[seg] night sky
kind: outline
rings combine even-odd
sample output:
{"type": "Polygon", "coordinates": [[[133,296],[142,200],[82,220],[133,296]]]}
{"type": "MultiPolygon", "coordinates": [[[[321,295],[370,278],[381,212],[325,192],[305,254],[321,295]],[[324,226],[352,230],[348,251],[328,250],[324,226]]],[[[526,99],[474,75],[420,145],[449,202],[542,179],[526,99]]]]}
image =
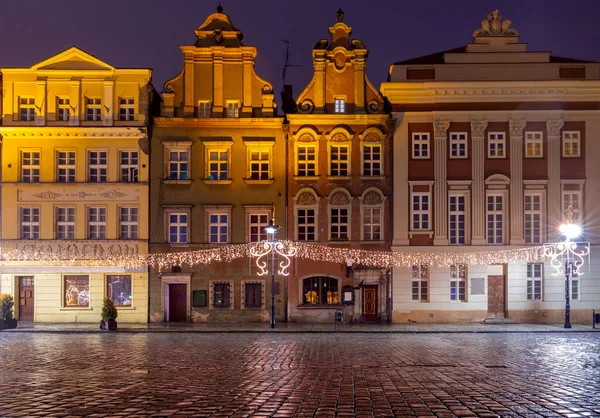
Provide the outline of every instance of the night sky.
{"type": "MultiPolygon", "coordinates": [[[[367,67],[368,76],[376,87],[386,79],[390,63],[461,46],[472,40],[472,33],[493,9],[498,8],[503,18],[512,20],[512,27],[519,31],[520,41],[529,43],[529,50],[551,51],[555,55],[600,61],[600,0],[419,0],[413,1],[387,0],[221,0],[224,10],[244,35],[244,44],[258,47],[256,69],[258,74],[273,84],[276,92],[280,91],[285,45],[281,40],[289,39],[291,48],[291,63],[303,66],[289,69],[287,82],[292,84],[297,97],[312,77],[311,49],[319,39],[328,38],[328,26],[335,24],[337,7],[342,7],[345,13],[344,21],[354,28],[352,37],[362,40],[370,51],[367,67]]],[[[158,91],[162,91],[163,83],[182,69],[182,58],[178,45],[192,45],[195,40],[194,30],[215,10],[219,0],[29,0],[0,0],[0,67],[28,67],[74,45],[117,67],[154,68],[153,82],[158,91]]]]}

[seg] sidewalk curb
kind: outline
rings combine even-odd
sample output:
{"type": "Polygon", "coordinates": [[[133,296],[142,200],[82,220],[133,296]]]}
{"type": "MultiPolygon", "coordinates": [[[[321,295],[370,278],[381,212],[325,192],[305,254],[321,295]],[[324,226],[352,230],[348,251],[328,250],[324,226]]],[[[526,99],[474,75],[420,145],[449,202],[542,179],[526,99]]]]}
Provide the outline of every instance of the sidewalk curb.
{"type": "Polygon", "coordinates": [[[0,333],[13,334],[35,333],[52,334],[102,334],[106,335],[125,334],[151,334],[155,333],[168,334],[211,334],[244,333],[267,334],[321,334],[325,333],[348,334],[516,334],[527,333],[546,334],[551,333],[555,334],[580,333],[595,333],[600,331],[592,329],[588,330],[583,329],[559,330],[342,330],[268,330],[246,330],[242,329],[234,330],[205,330],[201,329],[195,330],[153,330],[131,329],[120,329],[114,332],[88,329],[77,330],[69,329],[62,330],[50,329],[16,329],[0,331],[0,333]]]}

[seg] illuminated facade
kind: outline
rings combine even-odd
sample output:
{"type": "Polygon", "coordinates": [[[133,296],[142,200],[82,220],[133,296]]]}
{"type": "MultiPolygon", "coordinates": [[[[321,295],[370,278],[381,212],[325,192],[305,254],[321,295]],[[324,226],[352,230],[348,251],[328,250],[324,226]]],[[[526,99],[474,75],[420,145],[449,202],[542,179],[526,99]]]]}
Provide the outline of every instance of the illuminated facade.
{"type": "MultiPolygon", "coordinates": [[[[297,113],[288,114],[288,236],[293,240],[333,247],[383,251],[390,251],[391,228],[390,215],[391,167],[389,142],[392,128],[389,114],[384,113],[383,99],[367,78],[365,71],[368,50],[361,41],[349,38],[353,29],[343,21],[343,12],[339,9],[336,23],[329,28],[330,40],[320,40],[312,51],[314,71],[313,78],[297,99],[297,113]]],[[[346,260],[344,264],[297,259],[289,287],[289,320],[293,322],[316,322],[333,323],[335,311],[344,310],[346,321],[388,322],[390,318],[391,279],[389,269],[379,269],[361,265],[358,260],[346,260]],[[344,305],[343,295],[348,295],[344,305]]]]}
{"type": "MultiPolygon", "coordinates": [[[[282,127],[283,118],[277,117],[272,85],[253,72],[257,48],[241,43],[243,35],[220,6],[216,13],[209,16],[195,31],[197,39],[194,45],[180,47],[183,57],[183,68],[180,74],[165,83],[160,117],[156,117],[152,143],[151,210],[151,252],[156,253],[177,252],[267,240],[265,229],[275,208],[276,222],[283,228],[277,239],[285,239],[285,140],[282,127]]],[[[259,276],[254,260],[247,257],[228,263],[215,261],[208,265],[193,267],[186,265],[151,270],[150,289],[150,321],[168,322],[269,321],[271,286],[270,276],[259,276]]],[[[275,284],[277,322],[285,317],[285,283],[279,276],[275,284]]]]}
{"type": "Polygon", "coordinates": [[[15,315],[20,320],[42,322],[96,322],[100,320],[103,298],[109,296],[116,304],[120,322],[146,322],[148,310],[148,267],[128,268],[105,265],[98,259],[104,256],[147,254],[148,240],[148,145],[147,130],[149,107],[154,96],[150,69],[118,69],[77,48],[73,47],[29,68],[2,68],[2,96],[0,136],[2,140],[2,249],[16,249],[29,253],[40,251],[56,255],[58,259],[69,260],[80,257],[89,258],[86,262],[69,261],[54,263],[4,260],[1,267],[0,293],[11,293],[15,298],[15,315]]]}
{"type": "MultiPolygon", "coordinates": [[[[598,245],[600,241],[600,226],[596,209],[600,202],[600,190],[594,180],[600,176],[600,168],[592,158],[600,154],[600,113],[598,99],[600,93],[599,64],[554,56],[547,52],[530,52],[509,23],[494,10],[474,34],[473,42],[463,47],[392,64],[387,82],[381,84],[381,93],[390,100],[398,126],[394,138],[394,225],[392,249],[396,251],[459,252],[526,247],[561,241],[558,230],[568,206],[575,207],[574,221],[581,224],[585,234],[578,239],[592,243],[591,262],[585,274],[571,280],[572,316],[576,322],[588,322],[600,296],[598,245]]],[[[511,262],[493,265],[458,265],[436,268],[423,264],[394,270],[393,322],[417,321],[422,322],[473,321],[488,319],[561,323],[565,304],[564,277],[551,276],[548,263],[511,262]]]]}

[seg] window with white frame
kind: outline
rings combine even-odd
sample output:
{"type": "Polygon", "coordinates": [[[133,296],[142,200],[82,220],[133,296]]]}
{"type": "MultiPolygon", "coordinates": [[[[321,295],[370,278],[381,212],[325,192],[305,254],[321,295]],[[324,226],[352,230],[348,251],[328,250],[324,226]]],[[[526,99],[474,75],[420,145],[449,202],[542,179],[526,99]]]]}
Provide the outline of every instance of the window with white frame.
{"type": "Polygon", "coordinates": [[[488,132],[488,158],[506,158],[506,137],[504,132],[488,132]]]}
{"type": "Polygon", "coordinates": [[[250,156],[250,180],[269,180],[270,176],[270,152],[267,150],[249,150],[250,156]]]}
{"type": "Polygon", "coordinates": [[[21,182],[28,183],[36,183],[40,182],[40,151],[21,151],[21,182]]]}
{"type": "Polygon", "coordinates": [[[88,239],[107,239],[107,208],[98,206],[98,207],[87,207],[88,239]]]}
{"type": "Polygon", "coordinates": [[[466,237],[466,196],[463,194],[451,194],[449,197],[449,243],[452,245],[464,245],[466,237]]]}
{"type": "Polygon", "coordinates": [[[580,300],[580,280],[579,276],[576,272],[575,274],[575,269],[572,262],[571,263],[570,267],[569,265],[569,270],[571,277],[570,296],[572,300],[580,300]]]}
{"type": "Polygon", "coordinates": [[[346,145],[330,145],[330,176],[339,177],[348,176],[349,170],[349,147],[346,145]]]}
{"type": "Polygon", "coordinates": [[[168,180],[189,180],[189,149],[185,150],[168,150],[168,180]]]}
{"type": "Polygon", "coordinates": [[[59,183],[66,183],[75,182],[76,177],[75,160],[75,151],[57,151],[57,179],[59,183]]]}
{"type": "Polygon", "coordinates": [[[362,216],[363,230],[363,240],[368,241],[378,241],[382,239],[382,207],[372,207],[364,206],[362,216]]]}
{"type": "Polygon", "coordinates": [[[411,292],[413,301],[426,302],[428,301],[429,275],[429,265],[423,264],[421,265],[412,265],[411,269],[412,281],[412,290],[411,292]]]}
{"type": "Polygon", "coordinates": [[[133,98],[119,98],[119,121],[133,121],[135,118],[135,111],[134,106],[135,102],[133,98]]]}
{"type": "Polygon", "coordinates": [[[543,158],[543,132],[525,132],[525,154],[526,158],[543,158]]]}
{"type": "Polygon", "coordinates": [[[200,118],[210,118],[211,116],[211,109],[212,111],[211,103],[208,101],[200,101],[198,104],[197,113],[197,117],[200,118]]]}
{"type": "Polygon", "coordinates": [[[542,300],[542,289],[543,267],[542,263],[528,263],[527,266],[527,300],[542,300]]]}
{"type": "Polygon", "coordinates": [[[107,151],[88,151],[88,173],[89,182],[107,182],[107,151]]]}
{"type": "Polygon", "coordinates": [[[71,111],[70,103],[70,99],[68,98],[62,97],[58,97],[57,100],[57,120],[62,121],[69,121],[70,117],[70,109],[71,111]]]}
{"type": "Polygon", "coordinates": [[[40,232],[40,207],[20,207],[20,238],[24,240],[36,240],[40,238],[39,234],[40,232]]]}
{"type": "Polygon", "coordinates": [[[450,158],[468,158],[467,149],[467,132],[452,132],[450,135],[450,158]]]}
{"type": "Polygon", "coordinates": [[[525,243],[530,244],[538,244],[542,243],[543,236],[542,225],[542,193],[526,193],[524,197],[524,227],[525,243]]]}
{"type": "Polygon", "coordinates": [[[56,239],[75,239],[75,207],[56,207],[55,212],[55,217],[56,239]]]}
{"type": "Polygon", "coordinates": [[[503,232],[504,226],[504,203],[502,194],[489,194],[487,197],[487,244],[503,244],[504,240],[504,236],[503,232]]]}
{"type": "Polygon", "coordinates": [[[363,147],[363,176],[381,176],[382,174],[381,165],[382,167],[382,146],[380,145],[365,144],[363,147]]]}
{"type": "Polygon", "coordinates": [[[316,237],[316,209],[312,208],[297,208],[297,236],[298,241],[315,241],[316,237]]]}
{"type": "Polygon", "coordinates": [[[239,116],[239,102],[237,101],[228,101],[227,104],[227,117],[230,118],[238,118],[239,116]]]}
{"type": "Polygon", "coordinates": [[[297,175],[305,177],[310,176],[316,176],[316,146],[306,145],[299,145],[297,148],[297,175]]]}
{"type": "Polygon", "coordinates": [[[31,121],[35,120],[35,99],[32,97],[19,97],[19,105],[20,121],[31,121]]]}
{"type": "Polygon", "coordinates": [[[430,230],[430,194],[426,192],[413,192],[412,197],[412,204],[411,209],[412,215],[412,230],[430,230]]]}
{"type": "Polygon", "coordinates": [[[349,208],[330,207],[330,236],[332,240],[349,240],[349,208]]]}
{"type": "Polygon", "coordinates": [[[138,239],[138,215],[139,209],[136,207],[120,207],[119,210],[120,239],[138,239]]]}
{"type": "Polygon", "coordinates": [[[580,210],[581,210],[582,195],[580,190],[563,190],[562,196],[563,204],[563,220],[567,222],[566,213],[571,205],[573,210],[572,218],[572,222],[580,224],[582,222],[580,210]]]}
{"type": "Polygon", "coordinates": [[[412,159],[430,159],[430,133],[420,133],[412,133],[412,159]]]}
{"type": "Polygon", "coordinates": [[[269,222],[269,218],[270,214],[267,212],[262,213],[250,213],[248,216],[248,234],[249,242],[257,242],[269,239],[268,238],[268,235],[265,229],[269,222]]]}
{"type": "Polygon", "coordinates": [[[562,156],[566,158],[581,157],[581,152],[580,131],[563,131],[562,136],[562,143],[563,149],[562,156]]]}
{"type": "Polygon", "coordinates": [[[102,116],[101,107],[101,98],[92,98],[88,97],[86,100],[86,121],[100,121],[102,116]]]}
{"type": "Polygon", "coordinates": [[[120,151],[120,181],[130,183],[138,183],[138,173],[139,155],[138,151],[120,151]]]}
{"type": "Polygon", "coordinates": [[[229,213],[216,213],[208,212],[208,243],[218,243],[220,244],[229,242],[229,213]]]}
{"type": "Polygon", "coordinates": [[[189,213],[173,212],[167,212],[166,214],[168,221],[167,225],[168,239],[168,243],[189,243],[189,227],[188,223],[189,219],[189,213]]]}
{"type": "Polygon", "coordinates": [[[450,265],[450,301],[458,301],[462,302],[466,301],[466,294],[467,272],[467,264],[460,264],[456,265],[450,265]]]}
{"type": "Polygon", "coordinates": [[[345,99],[340,98],[336,98],[334,102],[334,112],[337,113],[345,113],[346,110],[345,105],[345,99]]]}
{"type": "Polygon", "coordinates": [[[229,180],[229,157],[230,156],[229,149],[210,149],[208,152],[208,180],[229,180]]]}

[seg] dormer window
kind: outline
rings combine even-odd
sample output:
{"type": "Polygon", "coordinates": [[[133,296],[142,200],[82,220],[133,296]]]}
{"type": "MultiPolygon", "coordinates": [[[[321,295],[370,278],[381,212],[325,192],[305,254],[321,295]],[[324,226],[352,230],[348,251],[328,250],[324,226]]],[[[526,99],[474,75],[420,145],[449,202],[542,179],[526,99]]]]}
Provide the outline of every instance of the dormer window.
{"type": "Polygon", "coordinates": [[[345,113],[345,99],[341,98],[336,98],[335,101],[335,105],[334,112],[337,113],[345,113]]]}
{"type": "Polygon", "coordinates": [[[239,102],[237,101],[228,101],[227,104],[227,117],[230,118],[238,118],[239,116],[239,102]]]}

